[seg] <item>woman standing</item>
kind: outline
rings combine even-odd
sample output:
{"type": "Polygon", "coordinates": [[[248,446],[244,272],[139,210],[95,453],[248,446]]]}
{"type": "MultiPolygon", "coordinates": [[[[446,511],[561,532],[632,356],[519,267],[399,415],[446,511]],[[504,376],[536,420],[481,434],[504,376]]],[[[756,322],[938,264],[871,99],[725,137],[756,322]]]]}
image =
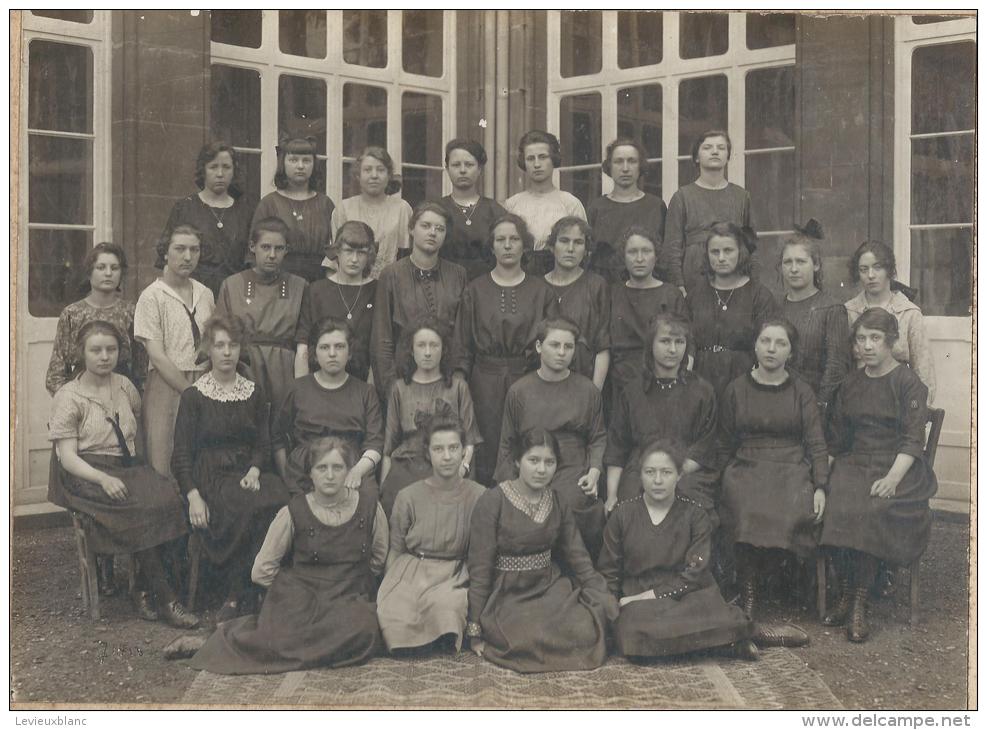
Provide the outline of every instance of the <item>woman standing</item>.
{"type": "MultiPolygon", "coordinates": [[[[315,137],[289,139],[276,147],[277,163],[274,179],[275,191],[263,197],[254,212],[251,229],[255,228],[260,221],[272,217],[280,218],[286,225],[288,230],[286,237],[288,252],[283,265],[286,272],[299,276],[310,283],[323,278],[322,263],[332,239],[331,218],[336,204],[322,192],[323,181],[316,171],[317,146],[315,137]]],[[[253,263],[248,256],[247,263],[253,263]]]]}
{"type": "Polygon", "coordinates": [[[332,230],[337,232],[344,223],[350,220],[364,221],[373,231],[378,251],[369,275],[376,280],[384,268],[396,260],[400,249],[407,249],[409,245],[408,238],[409,222],[412,212],[410,205],[396,195],[400,188],[398,181],[394,179],[395,167],[391,157],[383,147],[369,146],[364,149],[356,159],[354,165],[354,177],[360,188],[359,194],[343,200],[332,214],[332,230]],[[389,194],[396,184],[394,194],[389,194]]]}
{"type": "Polygon", "coordinates": [[[537,324],[544,318],[551,300],[551,291],[540,278],[528,275],[520,268],[523,252],[531,248],[531,238],[522,218],[509,214],[493,222],[489,244],[497,261],[493,271],[472,281],[465,290],[456,323],[453,367],[468,383],[475,403],[481,404],[476,413],[478,427],[483,440],[476,450],[476,480],[482,484],[490,485],[496,464],[505,397],[509,388],[527,370],[527,360],[535,341],[537,324]]]}
{"type": "Polygon", "coordinates": [[[201,257],[195,278],[209,288],[215,298],[224,279],[231,274],[243,269],[254,205],[242,194],[238,184],[239,171],[237,155],[232,146],[222,142],[212,142],[201,147],[196,163],[195,182],[200,192],[175,202],[159,240],[156,268],[164,268],[163,254],[175,229],[182,225],[191,225],[201,233],[201,257]]]}

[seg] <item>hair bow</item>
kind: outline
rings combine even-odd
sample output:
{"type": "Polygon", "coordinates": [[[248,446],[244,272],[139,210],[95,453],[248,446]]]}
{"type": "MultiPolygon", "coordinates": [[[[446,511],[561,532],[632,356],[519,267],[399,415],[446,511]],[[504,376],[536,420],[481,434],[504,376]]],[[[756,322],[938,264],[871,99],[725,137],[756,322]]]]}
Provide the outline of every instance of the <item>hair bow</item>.
{"type": "Polygon", "coordinates": [[[822,240],[825,238],[822,224],[814,218],[809,218],[803,225],[793,224],[793,229],[805,236],[817,240],[822,240]]]}

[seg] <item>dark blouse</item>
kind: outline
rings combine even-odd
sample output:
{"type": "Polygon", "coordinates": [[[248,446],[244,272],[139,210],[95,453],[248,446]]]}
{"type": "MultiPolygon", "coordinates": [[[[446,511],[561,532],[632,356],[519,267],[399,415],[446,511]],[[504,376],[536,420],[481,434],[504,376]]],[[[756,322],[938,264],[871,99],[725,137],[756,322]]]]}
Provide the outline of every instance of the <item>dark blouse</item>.
{"type": "MultiPolygon", "coordinates": [[[[252,225],[267,217],[278,217],[289,227],[287,242],[289,247],[283,266],[284,271],[301,276],[310,282],[316,281],[321,273],[321,259],[325,256],[332,239],[331,218],[335,205],[329,197],[320,192],[305,200],[295,200],[284,195],[277,190],[261,198],[252,217],[252,225]]],[[[245,259],[250,263],[254,257],[247,251],[245,259]]]]}
{"type": "Polygon", "coordinates": [[[689,293],[687,302],[691,313],[697,349],[701,350],[719,346],[726,350],[753,352],[754,327],[756,323],[769,317],[778,317],[781,313],[777,301],[766,287],[752,280],[733,290],[716,290],[708,283],[689,293]]]}
{"type": "Polygon", "coordinates": [[[660,313],[672,313],[688,319],[689,311],[684,298],[677,287],[667,284],[648,289],[632,288],[622,284],[611,288],[611,349],[615,351],[640,350],[648,338],[648,328],[653,317],[660,313]]]}
{"type": "Polygon", "coordinates": [[[355,339],[350,349],[350,359],[346,367],[347,372],[366,382],[370,369],[370,346],[373,330],[373,316],[378,282],[374,279],[358,285],[342,285],[327,279],[322,279],[311,284],[304,290],[295,335],[295,344],[308,344],[311,333],[316,326],[328,317],[346,321],[351,325],[355,339]]]}
{"type": "Polygon", "coordinates": [[[578,325],[580,329],[579,341],[585,345],[591,356],[610,348],[610,318],[611,298],[609,288],[603,277],[590,271],[585,271],[576,281],[564,286],[557,286],[545,281],[553,292],[547,316],[552,317],[564,316],[578,325]]]}
{"type": "Polygon", "coordinates": [[[441,198],[439,202],[450,214],[451,226],[447,231],[445,241],[440,250],[440,257],[463,266],[467,273],[467,282],[489,272],[496,264],[488,243],[488,239],[493,221],[506,214],[506,210],[496,201],[489,198],[481,197],[473,208],[465,211],[453,200],[451,195],[441,198]]]}
{"type": "Polygon", "coordinates": [[[821,403],[826,405],[832,398],[836,389],[849,371],[851,359],[847,310],[842,303],[823,291],[819,291],[806,299],[796,302],[782,299],[782,314],[794,325],[799,334],[799,345],[789,361],[790,370],[796,373],[812,387],[821,403]]]}
{"type": "Polygon", "coordinates": [[[616,245],[626,229],[632,226],[639,226],[649,231],[661,252],[667,208],[662,198],[646,193],[642,198],[631,202],[617,202],[605,196],[592,200],[587,209],[587,219],[593,231],[594,250],[587,268],[604,277],[610,286],[618,286],[624,279],[625,267],[623,259],[616,250],[616,245]]]}

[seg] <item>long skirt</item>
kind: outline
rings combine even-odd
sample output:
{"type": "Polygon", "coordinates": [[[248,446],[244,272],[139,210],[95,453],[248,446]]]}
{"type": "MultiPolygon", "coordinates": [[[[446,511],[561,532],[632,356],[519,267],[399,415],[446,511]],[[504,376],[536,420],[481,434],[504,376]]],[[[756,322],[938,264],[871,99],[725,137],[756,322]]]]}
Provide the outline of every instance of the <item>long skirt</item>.
{"type": "Polygon", "coordinates": [[[454,635],[457,650],[461,647],[466,621],[468,582],[468,574],[464,560],[444,560],[418,557],[404,552],[387,570],[377,596],[378,618],[385,643],[389,650],[424,646],[445,635],[454,635]]]}
{"type": "Polygon", "coordinates": [[[896,453],[864,453],[837,457],[832,467],[821,541],[825,545],[853,549],[867,553],[895,565],[908,565],[922,555],[929,541],[932,519],[928,501],[937,492],[937,477],[924,459],[916,460],[897,487],[895,495],[889,499],[870,496],[870,489],[873,482],[886,476],[896,457],[896,453]]]}
{"type": "Polygon", "coordinates": [[[474,452],[476,481],[485,486],[491,486],[497,460],[505,399],[510,386],[525,373],[526,361],[524,357],[501,358],[481,356],[477,356],[469,382],[470,390],[474,404],[477,426],[483,438],[483,442],[476,445],[474,452]]]}
{"type": "Polygon", "coordinates": [[[421,452],[421,440],[416,438],[417,452],[412,454],[412,450],[400,447],[392,454],[390,470],[380,485],[380,503],[389,519],[397,495],[400,490],[432,475],[432,467],[421,452]]]}
{"type": "Polygon", "coordinates": [[[295,379],[294,370],[294,351],[277,345],[252,343],[249,347],[250,364],[248,378],[257,384],[263,401],[269,404],[269,413],[273,414],[295,379]]]}
{"type": "MultiPolygon", "coordinates": [[[[172,476],[171,467],[175,426],[181,394],[172,388],[157,371],[152,369],[148,373],[143,398],[142,416],[146,442],[147,460],[151,467],[164,476],[172,476]]],[[[180,371],[188,383],[192,383],[203,373],[200,371],[180,371]]]]}
{"type": "Polygon", "coordinates": [[[563,505],[567,506],[572,513],[585,546],[594,562],[598,556],[602,545],[603,533],[606,523],[606,516],[604,504],[598,497],[587,496],[578,485],[579,478],[586,474],[589,469],[586,440],[572,433],[557,431],[555,435],[559,443],[561,454],[559,464],[551,484],[563,505]]]}
{"type": "Polygon", "coordinates": [[[755,359],[752,351],[726,349],[718,352],[707,350],[699,350],[695,355],[693,371],[708,381],[713,387],[718,400],[722,398],[726,388],[732,380],[751,371],[755,364],[755,359]]]}

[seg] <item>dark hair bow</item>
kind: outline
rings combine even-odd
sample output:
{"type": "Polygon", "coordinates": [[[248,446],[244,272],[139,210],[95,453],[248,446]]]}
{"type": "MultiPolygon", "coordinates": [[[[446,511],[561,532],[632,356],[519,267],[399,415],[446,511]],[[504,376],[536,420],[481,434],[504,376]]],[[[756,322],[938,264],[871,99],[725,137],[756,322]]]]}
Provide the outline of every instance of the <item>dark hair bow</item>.
{"type": "Polygon", "coordinates": [[[890,287],[892,291],[899,291],[907,297],[913,303],[919,294],[919,289],[907,285],[895,279],[891,281],[890,287]]]}
{"type": "Polygon", "coordinates": [[[414,418],[415,427],[419,432],[423,432],[429,428],[432,422],[438,419],[449,419],[458,417],[452,406],[445,400],[441,398],[435,398],[432,405],[432,412],[421,410],[416,411],[414,418]]]}
{"type": "Polygon", "coordinates": [[[793,224],[793,229],[798,232],[807,237],[818,240],[823,240],[825,236],[822,225],[819,221],[814,218],[809,218],[803,225],[793,224]]]}

